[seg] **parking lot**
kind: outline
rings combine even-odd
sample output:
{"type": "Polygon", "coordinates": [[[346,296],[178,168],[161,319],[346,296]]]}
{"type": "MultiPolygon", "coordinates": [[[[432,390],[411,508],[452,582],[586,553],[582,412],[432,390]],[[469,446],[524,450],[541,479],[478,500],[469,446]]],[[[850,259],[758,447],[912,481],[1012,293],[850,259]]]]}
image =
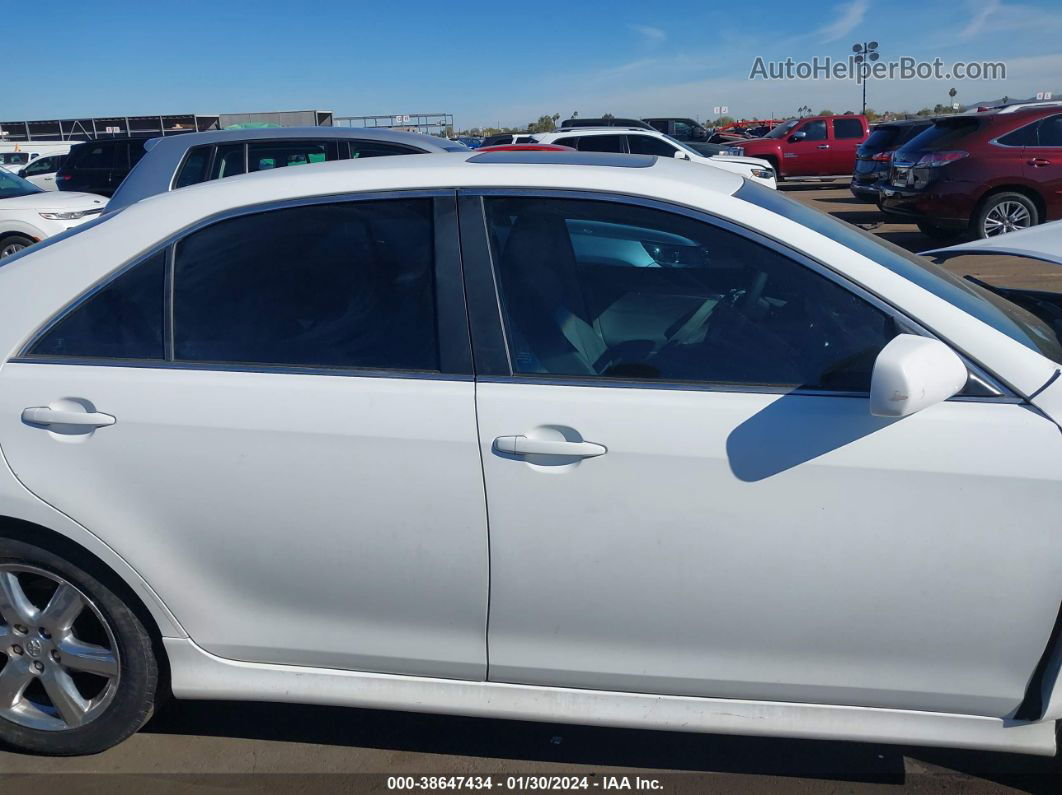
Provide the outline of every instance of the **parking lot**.
{"type": "MultiPolygon", "coordinates": [[[[1055,759],[974,752],[656,732],[274,704],[171,702],[137,735],[115,748],[94,757],[51,759],[0,752],[0,774],[10,775],[7,792],[59,788],[80,792],[170,792],[194,786],[202,792],[263,791],[305,792],[388,791],[387,775],[588,775],[596,783],[616,774],[659,780],[664,792],[691,792],[703,790],[813,792],[883,791],[901,785],[922,791],[1057,791],[1062,765],[1055,759]]],[[[857,202],[841,183],[782,186],[789,194],[915,252],[935,244],[908,225],[884,223],[875,206],[857,202]]],[[[967,257],[951,261],[948,267],[999,284],[1062,290],[1062,274],[1054,267],[1006,257],[967,257]]]]}

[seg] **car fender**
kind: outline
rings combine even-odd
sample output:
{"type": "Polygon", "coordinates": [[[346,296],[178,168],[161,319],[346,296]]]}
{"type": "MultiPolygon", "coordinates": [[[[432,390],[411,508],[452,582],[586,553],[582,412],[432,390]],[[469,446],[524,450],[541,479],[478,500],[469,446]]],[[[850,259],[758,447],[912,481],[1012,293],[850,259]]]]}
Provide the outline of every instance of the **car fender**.
{"type": "Polygon", "coordinates": [[[39,228],[30,223],[14,218],[0,220],[0,239],[10,234],[21,234],[29,237],[36,241],[43,239],[49,235],[39,228]]]}
{"type": "Polygon", "coordinates": [[[15,476],[1,450],[0,452],[0,536],[4,519],[14,519],[49,530],[63,537],[97,558],[136,594],[152,617],[162,637],[188,638],[187,634],[177,620],[150,586],[119,553],[86,528],[31,493],[15,476]]]}

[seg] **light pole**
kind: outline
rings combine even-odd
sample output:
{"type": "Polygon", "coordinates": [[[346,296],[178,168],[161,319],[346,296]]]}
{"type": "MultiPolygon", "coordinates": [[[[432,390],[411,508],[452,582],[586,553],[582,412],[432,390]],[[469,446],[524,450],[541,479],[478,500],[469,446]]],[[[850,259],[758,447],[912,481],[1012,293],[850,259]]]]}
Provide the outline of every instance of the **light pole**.
{"type": "Polygon", "coordinates": [[[854,61],[859,64],[862,75],[862,112],[865,116],[866,106],[866,82],[869,72],[869,63],[879,60],[880,56],[877,51],[879,44],[875,41],[859,43],[853,45],[852,50],[856,55],[854,61]]]}

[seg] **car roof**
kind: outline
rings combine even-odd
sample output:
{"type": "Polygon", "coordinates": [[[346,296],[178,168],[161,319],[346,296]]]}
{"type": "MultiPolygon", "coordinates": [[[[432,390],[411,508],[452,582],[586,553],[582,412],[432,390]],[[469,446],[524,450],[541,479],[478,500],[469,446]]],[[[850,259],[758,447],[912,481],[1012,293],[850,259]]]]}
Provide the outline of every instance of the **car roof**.
{"type": "Polygon", "coordinates": [[[150,139],[145,146],[147,153],[131,171],[108,203],[108,213],[152,195],[169,190],[175,175],[188,150],[198,146],[265,141],[296,140],[365,140],[405,145],[428,152],[469,151],[463,144],[423,134],[383,129],[334,127],[293,127],[211,131],[150,139]]]}
{"type": "Polygon", "coordinates": [[[589,133],[598,134],[627,134],[632,133],[650,135],[658,137],[663,137],[664,133],[654,129],[648,128],[626,127],[618,126],[586,126],[588,127],[559,128],[553,132],[549,133],[535,133],[536,138],[540,135],[581,135],[589,133]]]}
{"type": "Polygon", "coordinates": [[[720,169],[692,169],[689,164],[668,158],[607,153],[529,152],[496,152],[481,154],[473,151],[332,161],[241,175],[156,194],[124,208],[114,220],[127,219],[145,230],[155,226],[160,236],[207,216],[253,205],[331,195],[386,191],[500,187],[612,192],[682,202],[688,198],[695,203],[696,195],[733,195],[744,183],[742,176],[720,169]]]}

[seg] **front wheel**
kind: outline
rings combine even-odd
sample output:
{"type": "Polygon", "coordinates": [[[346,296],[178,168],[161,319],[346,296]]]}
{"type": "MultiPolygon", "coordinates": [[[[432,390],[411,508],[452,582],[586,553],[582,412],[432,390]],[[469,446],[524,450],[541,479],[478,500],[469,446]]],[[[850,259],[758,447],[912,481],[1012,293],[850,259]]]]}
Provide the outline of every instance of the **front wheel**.
{"type": "Polygon", "coordinates": [[[0,538],[0,739],[19,750],[50,755],[95,754],[120,742],[138,730],[152,714],[159,672],[149,636],[139,619],[119,597],[85,570],[46,550],[17,541],[0,538]]]}
{"type": "Polygon", "coordinates": [[[978,238],[988,238],[1031,227],[1039,223],[1038,210],[1033,201],[1023,194],[1014,192],[1007,192],[991,196],[984,202],[973,222],[973,230],[978,238]]]}
{"type": "Polygon", "coordinates": [[[15,254],[28,247],[34,244],[34,241],[28,237],[18,234],[6,236],[0,244],[0,259],[15,254]]]}

